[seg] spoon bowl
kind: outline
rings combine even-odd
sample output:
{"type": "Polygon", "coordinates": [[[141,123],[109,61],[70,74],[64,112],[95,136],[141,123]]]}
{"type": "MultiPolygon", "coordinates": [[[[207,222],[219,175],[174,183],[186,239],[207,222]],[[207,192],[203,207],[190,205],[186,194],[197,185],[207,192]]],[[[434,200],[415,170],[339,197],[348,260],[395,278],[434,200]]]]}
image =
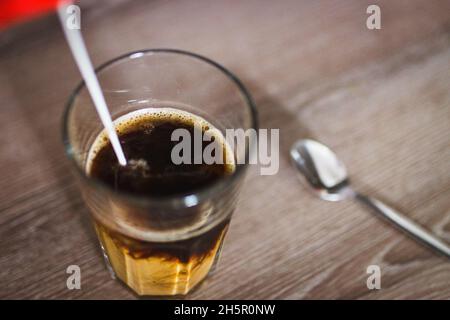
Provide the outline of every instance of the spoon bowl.
{"type": "Polygon", "coordinates": [[[305,185],[322,199],[329,201],[339,201],[354,197],[356,195],[349,186],[349,180],[347,176],[347,172],[344,164],[339,160],[334,152],[326,146],[316,141],[308,139],[304,139],[296,142],[291,148],[290,153],[293,165],[298,169],[301,174],[300,176],[305,185]]]}

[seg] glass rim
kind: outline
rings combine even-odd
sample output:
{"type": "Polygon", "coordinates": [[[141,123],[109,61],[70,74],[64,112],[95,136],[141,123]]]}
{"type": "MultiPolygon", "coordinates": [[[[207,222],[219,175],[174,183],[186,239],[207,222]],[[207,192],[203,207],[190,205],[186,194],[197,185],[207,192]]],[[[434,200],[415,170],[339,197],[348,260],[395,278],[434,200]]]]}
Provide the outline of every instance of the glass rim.
{"type": "MultiPolygon", "coordinates": [[[[86,172],[75,159],[68,133],[68,125],[69,117],[74,105],[75,100],[85,86],[84,80],[81,80],[69,97],[64,109],[62,125],[62,137],[65,153],[78,174],[86,183],[103,191],[110,193],[119,198],[127,199],[143,205],[148,204],[159,205],[170,204],[176,207],[190,207],[202,202],[211,195],[217,192],[221,192],[229,185],[235,182],[239,177],[243,175],[249,165],[246,163],[236,165],[236,169],[232,175],[219,179],[210,185],[189,193],[164,197],[135,195],[115,190],[107,184],[96,178],[88,176],[86,172]]],[[[234,83],[242,95],[246,106],[250,112],[251,129],[258,130],[257,109],[249,92],[238,78],[230,71],[218,63],[208,58],[198,54],[183,50],[166,48],[157,48],[153,49],[146,49],[133,51],[122,54],[101,64],[93,70],[97,74],[112,66],[116,63],[128,59],[134,59],[138,55],[142,56],[154,54],[168,54],[183,55],[208,64],[224,74],[230,80],[234,83]]],[[[246,160],[249,156],[250,149],[246,144],[245,155],[246,160]]]]}

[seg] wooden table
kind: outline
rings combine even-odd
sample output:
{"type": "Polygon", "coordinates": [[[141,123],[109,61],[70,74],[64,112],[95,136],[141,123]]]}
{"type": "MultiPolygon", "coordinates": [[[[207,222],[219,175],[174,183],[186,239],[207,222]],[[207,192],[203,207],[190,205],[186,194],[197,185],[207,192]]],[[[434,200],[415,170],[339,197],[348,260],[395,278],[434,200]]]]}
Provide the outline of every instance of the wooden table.
{"type": "MultiPolygon", "coordinates": [[[[249,89],[259,107],[261,128],[280,128],[280,170],[276,176],[260,176],[256,167],[251,168],[227,239],[218,272],[187,298],[198,299],[309,299],[313,298],[348,299],[450,298],[450,260],[431,252],[354,202],[331,203],[320,201],[305,190],[289,163],[288,149],[297,138],[312,137],[334,148],[347,165],[356,187],[382,198],[450,243],[450,1],[289,1],[116,1],[106,4],[82,1],[82,28],[95,65],[130,50],[157,47],[172,47],[196,52],[220,62],[238,75],[249,89]],[[381,7],[382,30],[367,30],[366,7],[374,2],[381,7]],[[380,290],[368,290],[366,267],[379,264],[382,274],[380,290]]],[[[80,78],[55,16],[51,16],[0,33],[0,146],[0,298],[102,298],[136,298],[132,293],[110,278],[104,266],[88,215],[64,155],[60,137],[61,117],[66,100],[80,78]],[[82,275],[82,290],[68,290],[66,268],[72,264],[80,265],[82,275]]]]}

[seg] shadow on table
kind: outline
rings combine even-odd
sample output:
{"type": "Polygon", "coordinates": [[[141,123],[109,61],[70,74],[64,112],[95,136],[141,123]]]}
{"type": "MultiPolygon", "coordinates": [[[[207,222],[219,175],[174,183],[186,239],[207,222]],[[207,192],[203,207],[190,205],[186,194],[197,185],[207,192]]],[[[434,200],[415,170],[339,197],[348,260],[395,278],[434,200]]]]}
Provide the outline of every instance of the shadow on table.
{"type": "MultiPolygon", "coordinates": [[[[267,93],[263,86],[256,81],[243,78],[243,82],[253,98],[255,104],[258,112],[259,128],[264,129],[280,129],[280,158],[284,158],[289,162],[289,151],[294,142],[299,139],[312,138],[307,126],[299,120],[299,116],[295,113],[287,108],[279,99],[267,93]]],[[[296,108],[297,110],[301,110],[301,106],[296,108]]]]}

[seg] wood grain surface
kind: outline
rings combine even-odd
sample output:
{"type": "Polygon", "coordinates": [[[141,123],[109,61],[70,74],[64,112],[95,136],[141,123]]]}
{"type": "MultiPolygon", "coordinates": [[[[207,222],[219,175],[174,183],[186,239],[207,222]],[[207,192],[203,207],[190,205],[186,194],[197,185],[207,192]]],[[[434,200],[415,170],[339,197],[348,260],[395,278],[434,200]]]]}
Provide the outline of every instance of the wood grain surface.
{"type": "MultiPolygon", "coordinates": [[[[445,0],[413,1],[297,1],[82,1],[82,29],[95,65],[129,51],[146,48],[169,47],[193,51],[218,61],[239,76],[252,94],[259,110],[261,128],[280,128],[280,170],[276,176],[260,176],[256,166],[250,169],[225,245],[217,272],[187,299],[354,299],[450,299],[450,261],[429,250],[354,202],[329,203],[316,199],[302,186],[289,163],[288,149],[297,138],[311,137],[330,145],[346,163],[355,186],[384,200],[450,243],[450,2],[445,0]],[[382,30],[366,29],[366,7],[373,2],[381,7],[382,30]],[[381,290],[368,290],[366,268],[373,264],[381,266],[381,290]]],[[[60,136],[62,113],[69,94],[81,79],[54,14],[0,33],[0,298],[133,299],[137,297],[110,277],[105,267],[84,205],[65,157],[60,136]],[[68,290],[66,268],[72,264],[80,265],[82,274],[82,290],[68,290]]]]}

